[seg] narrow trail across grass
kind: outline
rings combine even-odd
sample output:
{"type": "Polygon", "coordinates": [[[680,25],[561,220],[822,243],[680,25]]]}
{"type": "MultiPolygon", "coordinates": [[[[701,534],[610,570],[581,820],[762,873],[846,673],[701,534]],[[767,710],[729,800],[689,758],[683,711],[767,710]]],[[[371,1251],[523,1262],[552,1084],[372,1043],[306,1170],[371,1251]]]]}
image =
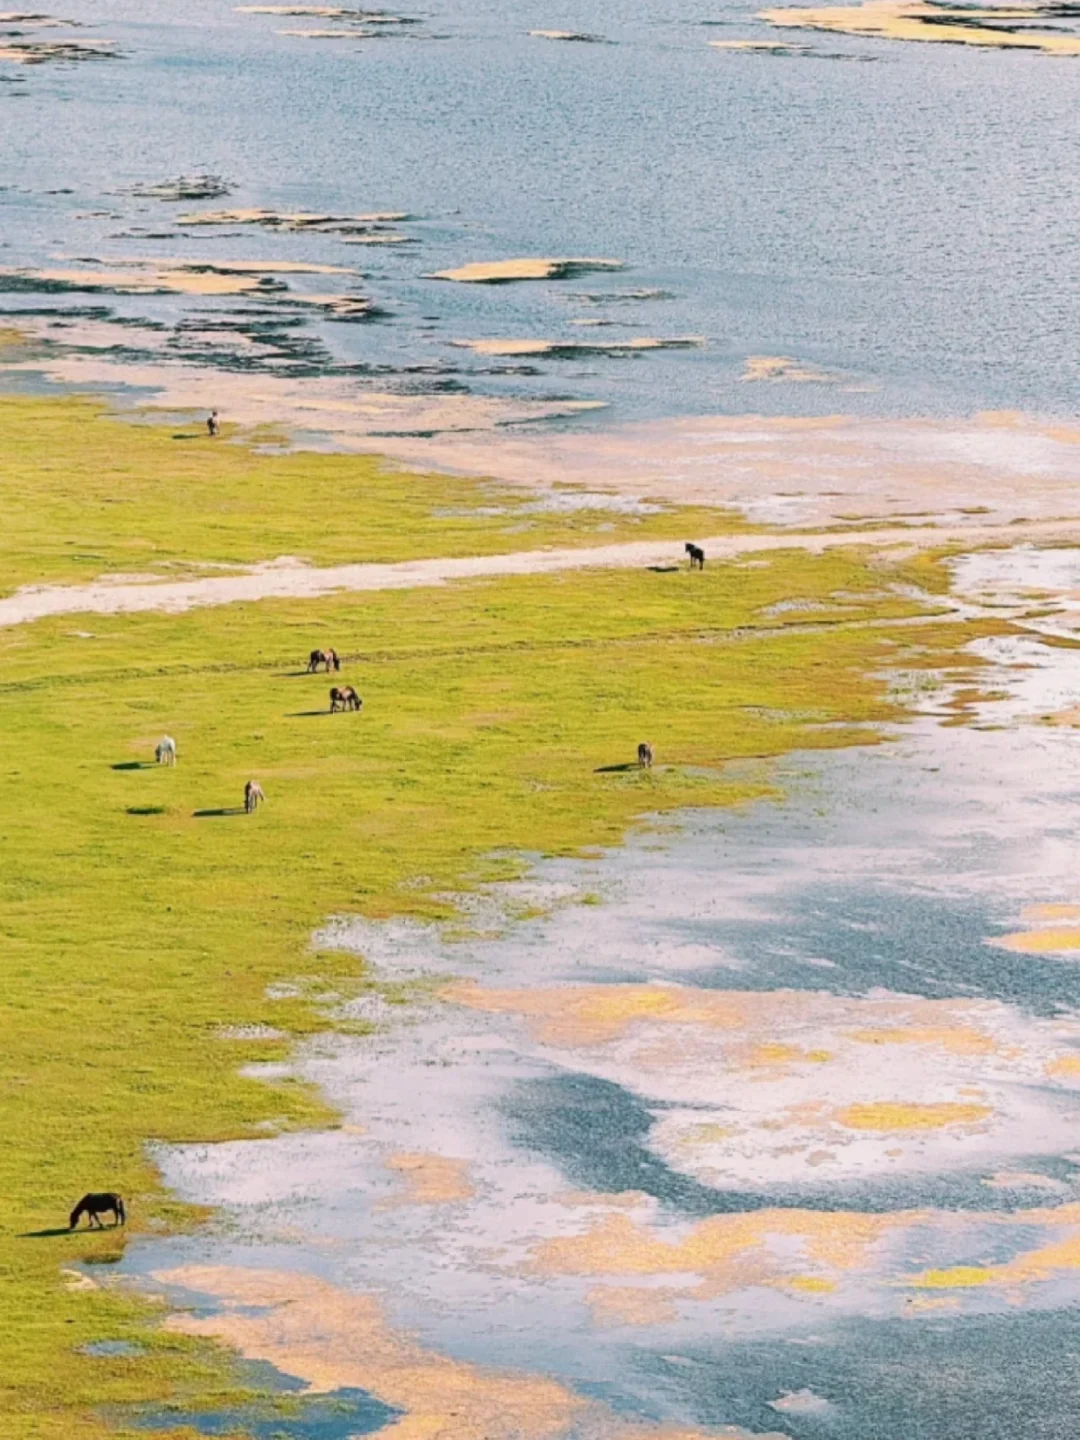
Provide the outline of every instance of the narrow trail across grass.
{"type": "MultiPolygon", "coordinates": [[[[316,567],[293,561],[271,562],[231,574],[174,581],[126,581],[117,577],[79,586],[25,587],[0,602],[0,628],[60,615],[82,613],[114,614],[153,611],[178,613],[195,608],[275,598],[313,598],[346,591],[376,591],[441,585],[453,580],[547,573],[576,569],[672,567],[683,562],[681,546],[669,540],[649,540],[585,548],[555,548],[489,555],[316,567]]],[[[700,540],[710,560],[728,560],[755,553],[797,548],[815,554],[840,546],[934,549],[960,544],[968,548],[1036,540],[1080,540],[1080,519],[987,526],[907,526],[807,533],[728,534],[700,540]]]]}

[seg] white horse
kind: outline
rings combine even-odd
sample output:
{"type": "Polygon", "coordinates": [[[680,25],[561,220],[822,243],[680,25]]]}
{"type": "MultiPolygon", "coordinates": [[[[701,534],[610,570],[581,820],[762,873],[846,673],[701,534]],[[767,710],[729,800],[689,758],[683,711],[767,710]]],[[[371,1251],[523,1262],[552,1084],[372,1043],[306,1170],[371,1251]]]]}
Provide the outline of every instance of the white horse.
{"type": "Polygon", "coordinates": [[[245,785],[244,800],[244,805],[246,813],[250,814],[254,812],[260,802],[265,802],[266,797],[258,783],[250,779],[245,785]]]}
{"type": "Polygon", "coordinates": [[[175,739],[165,734],[155,749],[155,756],[157,764],[164,764],[170,766],[175,766],[177,759],[177,749],[175,739]]]}

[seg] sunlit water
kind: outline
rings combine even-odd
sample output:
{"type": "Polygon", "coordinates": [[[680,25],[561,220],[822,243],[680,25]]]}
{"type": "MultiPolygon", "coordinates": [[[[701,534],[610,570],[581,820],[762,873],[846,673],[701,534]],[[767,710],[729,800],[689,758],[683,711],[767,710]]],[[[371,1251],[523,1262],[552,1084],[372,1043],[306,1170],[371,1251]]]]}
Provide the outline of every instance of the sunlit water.
{"type": "MultiPolygon", "coordinates": [[[[15,83],[0,84],[0,264],[38,267],[57,256],[287,257],[358,266],[385,318],[361,324],[304,322],[305,341],[273,362],[284,374],[349,364],[393,371],[393,383],[419,387],[448,382],[498,394],[569,395],[606,401],[613,409],[578,425],[677,413],[772,412],[960,413],[1003,405],[1059,414],[1074,409],[1080,310],[1074,276],[1080,217],[1069,190],[1078,170],[1080,61],[785,31],[810,50],[792,56],[712,50],[710,39],[776,36],[749,8],[726,0],[644,0],[630,10],[609,0],[405,8],[423,23],[364,43],[303,39],[275,33],[324,21],[238,14],[227,0],[72,0],[61,13],[94,24],[84,35],[118,41],[123,59],[70,66],[0,67],[15,83]],[[417,244],[374,249],[316,236],[243,231],[177,233],[170,220],[178,211],[248,205],[335,211],[406,210],[416,219],[402,227],[417,244]],[[702,335],[706,348],[621,359],[487,361],[449,346],[451,338],[613,338],[702,335]],[[447,265],[525,255],[619,257],[626,272],[552,283],[461,287],[420,278],[447,265]],[[237,186],[228,198],[178,206],[116,192],[200,169],[223,174],[237,186]],[[742,382],[749,355],[789,356],[832,377],[831,383],[742,382]],[[531,28],[593,31],[612,44],[557,43],[529,36],[531,28]],[[591,304],[582,295],[658,289],[670,297],[591,304]],[[613,326],[573,327],[572,319],[609,319],[613,326]],[[174,238],[117,237],[136,228],[174,238]]],[[[237,300],[20,295],[3,295],[4,308],[85,305],[166,322],[238,315],[237,300]]]]}

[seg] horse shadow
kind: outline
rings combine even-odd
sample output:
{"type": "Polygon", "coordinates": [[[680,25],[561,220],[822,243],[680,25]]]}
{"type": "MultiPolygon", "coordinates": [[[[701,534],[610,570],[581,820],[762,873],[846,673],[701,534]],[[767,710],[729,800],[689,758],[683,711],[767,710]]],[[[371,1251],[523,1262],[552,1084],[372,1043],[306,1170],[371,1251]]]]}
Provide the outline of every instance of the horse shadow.
{"type": "Polygon", "coordinates": [[[652,565],[647,567],[648,571],[652,573],[671,573],[679,571],[681,567],[675,563],[670,565],[652,565]]]}
{"type": "Polygon", "coordinates": [[[161,805],[148,805],[146,806],[140,806],[128,807],[126,813],[135,816],[147,816],[165,814],[165,806],[161,805]]]}
{"type": "Polygon", "coordinates": [[[208,818],[225,817],[247,813],[244,806],[239,806],[204,809],[193,812],[193,818],[208,818]]]}
{"type": "Polygon", "coordinates": [[[62,1227],[52,1228],[29,1232],[23,1232],[16,1238],[52,1238],[69,1235],[76,1233],[67,1226],[62,1227]]]}
{"type": "Polygon", "coordinates": [[[642,768],[637,762],[625,762],[625,763],[609,765],[595,768],[593,773],[621,773],[635,771],[642,768]]]}
{"type": "Polygon", "coordinates": [[[112,764],[111,769],[114,771],[133,771],[157,768],[155,762],[145,761],[126,761],[112,764]]]}
{"type": "Polygon", "coordinates": [[[309,718],[319,716],[325,716],[331,713],[328,707],[324,707],[320,709],[297,712],[288,712],[284,718],[309,718]]]}

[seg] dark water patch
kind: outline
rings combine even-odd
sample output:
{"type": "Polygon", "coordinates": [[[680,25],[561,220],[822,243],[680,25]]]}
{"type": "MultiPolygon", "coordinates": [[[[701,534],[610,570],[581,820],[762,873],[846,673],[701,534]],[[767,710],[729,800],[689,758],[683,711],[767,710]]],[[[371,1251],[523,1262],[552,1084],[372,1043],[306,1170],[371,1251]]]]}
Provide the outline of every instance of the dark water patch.
{"type": "Polygon", "coordinates": [[[674,1408],[696,1425],[741,1425],[752,1431],[777,1431],[806,1440],[1014,1440],[1073,1440],[1080,1429],[1080,1401],[1075,1382],[1080,1351],[1080,1309],[1072,1307],[1052,1312],[893,1320],[860,1319],[831,1327],[825,1336],[771,1336],[760,1340],[682,1349],[678,1355],[662,1355],[636,1348],[629,1370],[649,1400],[662,1395],[666,1409],[674,1408]],[[803,1397],[825,1402],[816,1413],[793,1406],[774,1409],[772,1403],[784,1396],[803,1397]]]}
{"type": "Polygon", "coordinates": [[[770,899],[773,915],[746,921],[690,920],[673,929],[681,941],[718,946],[746,963],[743,968],[723,967],[681,975],[681,982],[707,989],[757,990],[790,987],[853,997],[877,988],[934,999],[966,997],[1004,1001],[1043,1018],[1080,1004],[1080,966],[1052,956],[1017,954],[986,942],[996,934],[1007,933],[998,908],[989,898],[957,898],[922,892],[913,893],[872,881],[857,885],[817,883],[770,899]]]}
{"type": "Polygon", "coordinates": [[[172,202],[200,200],[218,198],[231,193],[235,185],[220,175],[203,173],[178,177],[169,180],[153,183],[137,183],[116,192],[142,198],[150,198],[172,202]]]}
{"type": "Polygon", "coordinates": [[[89,1356],[103,1358],[137,1358],[146,1354],[145,1348],[133,1342],[124,1340],[102,1340],[89,1343],[79,1348],[79,1353],[89,1356]]]}
{"type": "MultiPolygon", "coordinates": [[[[890,1176],[886,1179],[837,1182],[817,1185],[782,1185],[772,1182],[758,1190],[712,1186],[672,1168],[647,1145],[653,1123],[669,1106],[657,1103],[649,1105],[618,1084],[586,1075],[563,1073],[519,1082],[500,1106],[514,1145],[557,1166],[572,1187],[608,1195],[640,1190],[681,1215],[697,1218],[769,1208],[787,1208],[879,1214],[930,1207],[975,1212],[1010,1210],[1017,1202],[1018,1192],[988,1188],[980,1171],[890,1176]]],[[[1056,1156],[1013,1157],[1009,1166],[1072,1182],[1077,1173],[1076,1167],[1056,1156]]],[[[1080,1097],[1048,1091],[1064,1112],[1076,1113],[1080,1097]]]]}
{"type": "MultiPolygon", "coordinates": [[[[187,1427],[201,1435],[232,1436],[241,1433],[255,1440],[350,1440],[354,1437],[374,1433],[393,1421],[400,1413],[364,1391],[352,1388],[344,1388],[325,1394],[310,1395],[294,1393],[300,1387],[298,1381],[290,1387],[278,1383],[275,1388],[286,1393],[257,1398],[216,1410],[194,1410],[181,1407],[167,1407],[124,1417],[127,1425],[139,1430],[158,1431],[187,1427]]],[[[282,1382],[292,1379],[281,1375],[282,1382]]]]}

